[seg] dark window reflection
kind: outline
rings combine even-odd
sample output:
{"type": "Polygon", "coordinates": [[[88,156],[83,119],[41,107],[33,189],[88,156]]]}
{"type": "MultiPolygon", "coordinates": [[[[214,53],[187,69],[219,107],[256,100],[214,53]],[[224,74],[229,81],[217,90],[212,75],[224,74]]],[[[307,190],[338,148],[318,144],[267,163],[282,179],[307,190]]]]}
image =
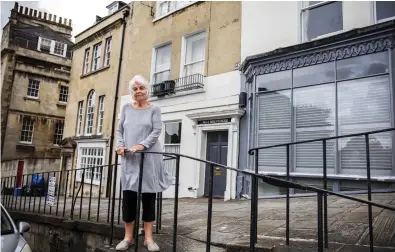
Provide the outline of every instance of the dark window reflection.
{"type": "Polygon", "coordinates": [[[356,78],[361,77],[389,72],[389,56],[387,52],[378,53],[372,54],[341,60],[337,62],[337,79],[340,80],[356,78]]]}
{"type": "Polygon", "coordinates": [[[307,39],[310,40],[322,35],[342,30],[343,28],[342,2],[336,2],[327,4],[316,7],[305,11],[304,16],[306,31],[307,39]]]}
{"type": "Polygon", "coordinates": [[[165,126],[165,144],[179,144],[181,141],[181,122],[175,122],[173,123],[166,123],[165,126]]]}
{"type": "Polygon", "coordinates": [[[328,63],[322,64],[296,69],[294,70],[293,79],[293,83],[294,87],[298,87],[324,83],[333,82],[335,81],[335,75],[334,64],[335,63],[332,62],[328,63]]]}
{"type": "Polygon", "coordinates": [[[376,16],[378,21],[381,20],[393,17],[395,17],[395,1],[376,1],[376,16]]]}
{"type": "Polygon", "coordinates": [[[291,88],[292,84],[292,75],[291,70],[287,70],[289,71],[284,71],[268,74],[257,76],[256,81],[257,90],[258,92],[279,90],[291,88]]]}

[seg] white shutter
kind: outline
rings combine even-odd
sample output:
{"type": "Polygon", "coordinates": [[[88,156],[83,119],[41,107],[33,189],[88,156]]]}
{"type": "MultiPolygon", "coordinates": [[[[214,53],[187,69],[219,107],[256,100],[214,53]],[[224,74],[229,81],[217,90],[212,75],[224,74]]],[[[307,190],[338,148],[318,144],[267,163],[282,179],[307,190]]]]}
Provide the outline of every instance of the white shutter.
{"type": "MultiPolygon", "coordinates": [[[[288,91],[273,92],[260,95],[258,99],[259,105],[259,120],[258,124],[259,128],[258,141],[258,146],[268,146],[278,144],[291,142],[291,91],[287,90],[288,91]]],[[[279,147],[259,151],[259,158],[258,162],[260,171],[286,172],[286,147],[279,147]]]]}
{"type": "MultiPolygon", "coordinates": [[[[339,122],[339,135],[351,134],[387,128],[391,127],[391,121],[390,116],[391,112],[390,91],[390,84],[388,75],[387,76],[374,77],[338,83],[339,122]]],[[[339,147],[341,150],[341,172],[347,174],[355,174],[366,175],[366,149],[364,136],[339,140],[339,147]]],[[[372,176],[376,176],[380,175],[384,176],[391,175],[392,163],[392,132],[370,135],[370,152],[371,170],[372,176]]]]}
{"type": "MultiPolygon", "coordinates": [[[[294,89],[294,103],[295,113],[296,135],[296,141],[302,141],[320,138],[335,136],[335,84],[326,84],[317,86],[294,89]]],[[[323,154],[322,141],[303,144],[298,144],[295,146],[296,154],[296,172],[309,173],[317,173],[322,174],[323,170],[323,154]]],[[[327,174],[334,172],[335,148],[335,141],[333,140],[327,142],[327,174]]]]}

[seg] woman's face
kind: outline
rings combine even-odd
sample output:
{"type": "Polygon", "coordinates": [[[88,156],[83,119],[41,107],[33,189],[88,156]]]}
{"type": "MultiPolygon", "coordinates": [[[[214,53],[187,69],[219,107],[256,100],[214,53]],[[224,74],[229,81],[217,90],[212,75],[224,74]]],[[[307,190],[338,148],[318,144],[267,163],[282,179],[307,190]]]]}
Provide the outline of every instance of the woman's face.
{"type": "Polygon", "coordinates": [[[133,99],[136,101],[140,102],[146,100],[147,100],[147,92],[148,94],[146,87],[140,84],[141,83],[136,82],[133,87],[132,92],[133,90],[133,99]]]}

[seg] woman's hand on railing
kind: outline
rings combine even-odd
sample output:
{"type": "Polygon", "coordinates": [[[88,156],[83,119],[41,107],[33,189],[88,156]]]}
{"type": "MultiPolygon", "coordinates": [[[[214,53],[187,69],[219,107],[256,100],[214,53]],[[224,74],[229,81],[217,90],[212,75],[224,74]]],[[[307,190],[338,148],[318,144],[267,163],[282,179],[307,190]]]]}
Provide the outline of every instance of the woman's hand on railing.
{"type": "Polygon", "coordinates": [[[129,150],[131,153],[135,153],[135,152],[144,150],[145,148],[143,145],[139,144],[137,145],[136,145],[129,149],[129,150]]]}
{"type": "Polygon", "coordinates": [[[121,146],[117,148],[116,151],[117,154],[123,156],[125,151],[125,147],[123,146],[121,146]]]}

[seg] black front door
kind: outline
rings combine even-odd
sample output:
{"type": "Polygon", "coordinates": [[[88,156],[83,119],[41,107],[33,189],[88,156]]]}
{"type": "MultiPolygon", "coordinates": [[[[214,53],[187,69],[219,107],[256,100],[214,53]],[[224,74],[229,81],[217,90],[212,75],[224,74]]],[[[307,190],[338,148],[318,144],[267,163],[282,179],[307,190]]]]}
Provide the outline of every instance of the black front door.
{"type": "MultiPolygon", "coordinates": [[[[228,143],[228,131],[217,131],[213,132],[207,132],[207,152],[206,159],[210,161],[224,165],[227,165],[228,143]]],[[[223,198],[226,188],[226,178],[227,170],[223,168],[218,167],[214,167],[214,175],[213,196],[216,197],[223,198]]],[[[209,180],[210,175],[209,171],[210,167],[209,165],[206,166],[205,181],[205,196],[208,196],[209,180]]]]}

